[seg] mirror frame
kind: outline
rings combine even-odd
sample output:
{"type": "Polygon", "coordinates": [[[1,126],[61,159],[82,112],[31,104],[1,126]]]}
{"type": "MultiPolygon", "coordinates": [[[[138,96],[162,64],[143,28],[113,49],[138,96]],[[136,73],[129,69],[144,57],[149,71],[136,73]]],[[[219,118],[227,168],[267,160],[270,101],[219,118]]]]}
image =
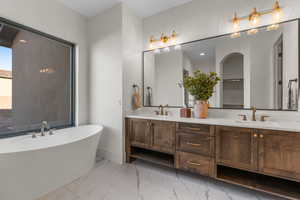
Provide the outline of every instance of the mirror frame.
{"type": "MultiPolygon", "coordinates": [[[[300,18],[294,18],[294,19],[283,21],[277,24],[283,24],[285,23],[297,21],[298,23],[298,81],[298,90],[300,90],[300,40],[300,18]]],[[[153,51],[154,50],[146,50],[142,52],[142,95],[143,107],[145,107],[152,108],[150,107],[156,108],[160,106],[145,106],[145,87],[144,80],[145,82],[144,65],[144,59],[145,53],[153,51]]],[[[210,37],[200,39],[182,43],[178,44],[182,46],[206,40],[215,39],[217,38],[229,36],[235,32],[230,32],[232,33],[228,33],[210,37]]],[[[267,109],[258,109],[256,110],[275,111],[281,111],[296,112],[300,112],[300,103],[299,105],[300,99],[300,91],[298,94],[298,109],[296,110],[287,110],[267,109]]],[[[244,109],[236,108],[225,108],[209,107],[209,109],[229,110],[250,110],[250,108],[242,108],[244,109]]],[[[264,26],[255,27],[258,29],[263,29],[267,28],[270,24],[266,25],[262,25],[264,26]]],[[[245,33],[252,29],[244,29],[246,30],[241,30],[240,33],[245,33]]],[[[169,106],[169,108],[181,108],[184,106],[169,106]]],[[[173,47],[176,45],[172,45],[168,47],[173,47]]],[[[163,47],[161,48],[157,48],[159,49],[163,49],[163,47]]]]}

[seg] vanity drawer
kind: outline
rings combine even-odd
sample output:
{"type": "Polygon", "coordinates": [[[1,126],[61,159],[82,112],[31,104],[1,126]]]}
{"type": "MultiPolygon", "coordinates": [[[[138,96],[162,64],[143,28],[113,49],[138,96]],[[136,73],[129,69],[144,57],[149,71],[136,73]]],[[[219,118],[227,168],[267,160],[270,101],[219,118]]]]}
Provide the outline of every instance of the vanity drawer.
{"type": "Polygon", "coordinates": [[[213,126],[207,125],[198,124],[186,123],[177,123],[177,132],[198,133],[196,134],[208,135],[212,136],[214,135],[214,131],[213,126]]]}
{"type": "Polygon", "coordinates": [[[196,173],[207,176],[211,176],[213,171],[213,165],[212,158],[207,157],[191,153],[181,152],[178,151],[176,154],[176,168],[191,172],[196,173]]]}
{"type": "Polygon", "coordinates": [[[186,133],[180,132],[182,133],[177,133],[176,145],[176,149],[180,151],[182,151],[200,154],[204,156],[213,156],[214,150],[214,138],[207,135],[202,135],[190,133],[186,133]]]}

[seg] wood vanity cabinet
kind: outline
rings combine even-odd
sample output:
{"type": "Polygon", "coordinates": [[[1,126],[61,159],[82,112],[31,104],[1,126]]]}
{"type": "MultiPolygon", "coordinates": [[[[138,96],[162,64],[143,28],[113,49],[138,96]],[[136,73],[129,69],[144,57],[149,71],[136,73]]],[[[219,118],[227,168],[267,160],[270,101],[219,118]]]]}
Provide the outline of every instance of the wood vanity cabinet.
{"type": "Polygon", "coordinates": [[[173,122],[153,121],[151,121],[150,129],[151,141],[151,149],[159,151],[174,154],[175,152],[175,140],[176,124],[173,122]]]}
{"type": "Polygon", "coordinates": [[[138,147],[145,148],[157,151],[162,152],[173,154],[175,153],[175,136],[176,126],[174,122],[155,121],[151,120],[137,119],[131,119],[129,122],[130,129],[129,130],[130,145],[138,147]]]}
{"type": "Polygon", "coordinates": [[[218,164],[229,166],[236,168],[254,171],[261,173],[300,181],[300,135],[296,133],[286,132],[282,131],[262,130],[242,128],[226,127],[218,126],[216,129],[216,160],[218,164]]]}
{"type": "Polygon", "coordinates": [[[129,122],[130,130],[129,134],[130,140],[131,145],[141,147],[149,147],[150,145],[151,138],[150,131],[150,125],[148,120],[140,119],[131,119],[129,122]]]}
{"type": "Polygon", "coordinates": [[[258,138],[259,144],[258,149],[259,171],[263,173],[291,179],[295,180],[300,182],[300,135],[299,133],[279,131],[265,130],[255,130],[259,137],[258,138]]]}
{"type": "Polygon", "coordinates": [[[166,166],[195,173],[213,178],[225,182],[268,193],[293,200],[300,200],[300,133],[291,132],[222,126],[152,120],[138,119],[126,119],[126,147],[127,163],[134,159],[140,159],[166,166]]]}
{"type": "Polygon", "coordinates": [[[217,163],[242,169],[257,170],[257,136],[253,129],[247,128],[226,127],[222,126],[216,126],[216,161],[217,163]]]}
{"type": "Polygon", "coordinates": [[[176,157],[175,161],[176,163],[176,168],[207,176],[214,176],[215,167],[214,156],[214,149],[215,145],[214,136],[214,126],[205,125],[199,124],[177,123],[176,140],[176,157]]]}

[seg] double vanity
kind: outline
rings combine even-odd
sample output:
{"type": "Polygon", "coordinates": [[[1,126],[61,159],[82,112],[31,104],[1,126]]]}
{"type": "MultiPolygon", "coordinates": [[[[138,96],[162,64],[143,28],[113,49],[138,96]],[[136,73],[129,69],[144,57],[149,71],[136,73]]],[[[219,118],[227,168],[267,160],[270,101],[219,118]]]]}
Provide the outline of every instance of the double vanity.
{"type": "Polygon", "coordinates": [[[257,122],[228,119],[218,119],[214,118],[208,119],[178,118],[180,117],[147,115],[128,115],[126,119],[126,154],[127,162],[131,162],[135,159],[139,159],[165,166],[198,174],[229,183],[268,193],[289,199],[300,199],[300,123],[286,122],[272,122],[268,121],[264,122],[256,121],[257,122]]]}
{"type": "Polygon", "coordinates": [[[248,34],[244,31],[239,38],[233,38],[228,34],[189,42],[182,44],[180,49],[158,52],[154,50],[143,51],[143,104],[147,111],[161,108],[155,113],[160,115],[128,115],[126,121],[126,145],[127,161],[130,162],[135,159],[141,159],[169,167],[211,177],[211,178],[290,199],[300,199],[300,122],[288,122],[297,116],[290,113],[299,111],[299,82],[300,78],[299,51],[299,19],[281,23],[277,30],[267,31],[266,27],[259,27],[255,35],[248,34]],[[191,77],[198,70],[204,73],[216,72],[221,80],[214,88],[213,95],[209,98],[210,118],[206,119],[181,118],[173,116],[159,116],[164,113],[162,105],[168,104],[173,109],[193,107],[197,99],[184,86],[185,77],[191,77]],[[250,107],[256,107],[260,114],[258,118],[255,114],[256,109],[252,109],[252,116],[241,115],[239,120],[225,117],[247,112],[250,107]],[[270,110],[274,113],[271,120],[267,117],[270,110]]]}

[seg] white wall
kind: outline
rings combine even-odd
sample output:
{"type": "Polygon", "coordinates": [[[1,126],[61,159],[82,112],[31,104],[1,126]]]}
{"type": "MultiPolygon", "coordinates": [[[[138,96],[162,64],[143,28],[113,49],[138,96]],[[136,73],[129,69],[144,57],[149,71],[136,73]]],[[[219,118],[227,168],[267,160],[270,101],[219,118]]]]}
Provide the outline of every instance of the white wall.
{"type": "Polygon", "coordinates": [[[24,1],[16,0],[11,0],[7,1],[1,1],[1,5],[0,16],[19,23],[66,40],[76,44],[77,56],[76,62],[77,70],[77,77],[76,106],[77,124],[84,124],[88,122],[88,71],[87,58],[86,27],[86,21],[83,17],[53,0],[28,0],[24,1]]]}
{"type": "Polygon", "coordinates": [[[122,82],[123,78],[122,63],[122,10],[121,3],[95,17],[88,22],[88,28],[90,63],[90,122],[94,124],[103,124],[105,127],[101,138],[99,147],[106,157],[114,158],[114,161],[122,160],[122,155],[116,152],[122,151],[122,132],[123,128],[122,97],[122,82]],[[109,18],[109,23],[106,22],[109,18]]]}
{"type": "Polygon", "coordinates": [[[142,42],[143,38],[142,19],[136,15],[133,11],[126,6],[126,4],[122,4],[122,39],[123,49],[122,47],[123,53],[123,69],[124,71],[123,76],[124,80],[123,81],[124,87],[123,85],[124,103],[124,112],[130,112],[132,109],[132,100],[133,84],[139,85],[140,89],[140,93],[142,96],[142,67],[141,69],[142,61],[142,42]]]}
{"type": "Polygon", "coordinates": [[[123,121],[125,112],[131,110],[131,102],[132,86],[135,82],[141,86],[141,68],[142,36],[142,21],[137,17],[123,4],[119,4],[99,14],[88,22],[89,51],[90,55],[90,122],[94,124],[104,124],[104,128],[103,135],[100,140],[99,149],[105,158],[119,163],[123,163],[124,143],[124,125],[123,121]]]}

